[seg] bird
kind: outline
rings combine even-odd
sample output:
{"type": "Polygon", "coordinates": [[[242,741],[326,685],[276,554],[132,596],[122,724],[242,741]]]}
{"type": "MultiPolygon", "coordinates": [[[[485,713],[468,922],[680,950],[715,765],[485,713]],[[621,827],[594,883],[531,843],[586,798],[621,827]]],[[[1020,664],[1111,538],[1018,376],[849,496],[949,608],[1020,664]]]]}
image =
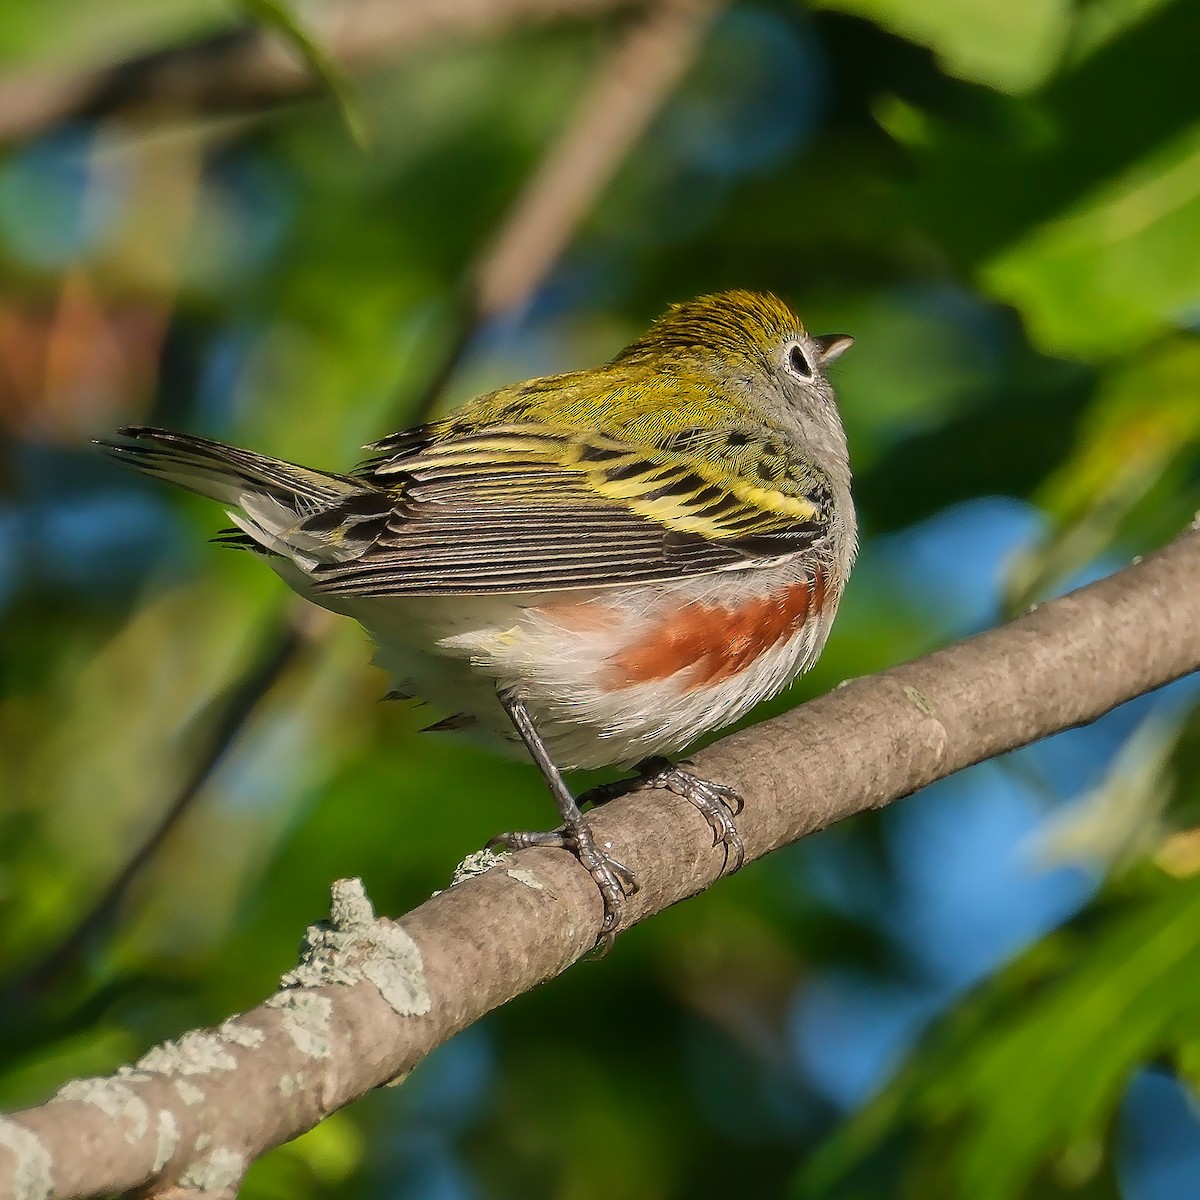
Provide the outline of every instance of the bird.
{"type": "Polygon", "coordinates": [[[665,787],[698,808],[725,854],[722,872],[740,867],[745,847],[735,823],[745,801],[732,786],[703,779],[672,760],[702,736],[734,722],[814,665],[825,644],[858,549],[848,446],[828,368],[854,343],[849,334],[811,335],[783,299],[737,289],[677,303],[603,366],[519,382],[479,396],[451,414],[383,438],[351,473],[328,473],[185,433],[131,424],[98,444],[120,462],[223,504],[235,526],[216,539],[259,554],[305,600],[358,620],[371,636],[395,695],[432,702],[451,715],[434,728],[458,728],[494,744],[527,749],[557,804],[561,825],[553,831],[501,833],[491,847],[559,846],[574,854],[596,882],[605,908],[599,936],[608,946],[639,880],[595,838],[582,805],[637,787],[665,787]],[[636,776],[576,798],[562,776],[565,770],[633,767],[636,776]]]}

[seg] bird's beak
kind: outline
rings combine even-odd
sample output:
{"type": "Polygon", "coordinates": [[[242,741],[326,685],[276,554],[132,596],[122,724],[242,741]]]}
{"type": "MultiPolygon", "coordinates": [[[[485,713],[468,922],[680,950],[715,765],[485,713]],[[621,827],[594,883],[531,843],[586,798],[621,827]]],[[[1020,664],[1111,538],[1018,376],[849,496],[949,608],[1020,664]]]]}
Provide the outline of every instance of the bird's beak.
{"type": "Polygon", "coordinates": [[[821,355],[820,365],[824,367],[835,361],[854,344],[855,339],[851,336],[846,334],[828,334],[817,336],[813,339],[820,348],[821,355]]]}

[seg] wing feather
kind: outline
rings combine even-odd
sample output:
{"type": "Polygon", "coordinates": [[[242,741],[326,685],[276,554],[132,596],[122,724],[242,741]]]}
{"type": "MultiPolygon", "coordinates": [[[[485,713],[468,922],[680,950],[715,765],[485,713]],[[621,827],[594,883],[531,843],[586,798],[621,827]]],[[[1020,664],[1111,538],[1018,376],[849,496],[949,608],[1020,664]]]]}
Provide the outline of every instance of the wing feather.
{"type": "MultiPolygon", "coordinates": [[[[712,460],[669,449],[637,447],[607,434],[512,425],[379,444],[398,452],[366,464],[357,477],[389,506],[375,521],[363,521],[359,499],[359,528],[370,533],[370,542],[313,571],[320,593],[350,595],[416,595],[486,593],[602,587],[639,582],[660,582],[709,571],[736,569],[803,550],[824,532],[828,500],[815,477],[810,487],[786,492],[766,484],[746,486],[712,460]]],[[[336,515],[325,511],[315,518],[328,529],[336,515]]]]}

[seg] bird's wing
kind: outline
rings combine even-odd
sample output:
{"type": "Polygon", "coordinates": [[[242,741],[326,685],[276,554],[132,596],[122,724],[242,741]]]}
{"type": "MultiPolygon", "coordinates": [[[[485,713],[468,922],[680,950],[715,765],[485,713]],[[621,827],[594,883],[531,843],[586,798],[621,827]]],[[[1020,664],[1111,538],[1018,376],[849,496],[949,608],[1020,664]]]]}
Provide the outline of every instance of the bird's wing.
{"type": "MultiPolygon", "coordinates": [[[[801,551],[825,531],[830,499],[814,473],[806,484],[768,482],[768,472],[746,479],[707,448],[702,455],[668,447],[641,447],[599,432],[514,424],[428,435],[417,432],[379,444],[386,453],[363,468],[360,479],[373,490],[350,501],[354,544],[343,544],[336,562],[322,564],[313,571],[318,592],[347,595],[424,595],[555,590],[662,581],[705,572],[745,567],[801,551]],[[372,493],[380,507],[374,519],[364,519],[363,507],[372,493]]],[[[303,532],[340,536],[340,509],[336,505],[301,524],[303,532]]],[[[744,458],[746,436],[735,443],[744,458]]]]}

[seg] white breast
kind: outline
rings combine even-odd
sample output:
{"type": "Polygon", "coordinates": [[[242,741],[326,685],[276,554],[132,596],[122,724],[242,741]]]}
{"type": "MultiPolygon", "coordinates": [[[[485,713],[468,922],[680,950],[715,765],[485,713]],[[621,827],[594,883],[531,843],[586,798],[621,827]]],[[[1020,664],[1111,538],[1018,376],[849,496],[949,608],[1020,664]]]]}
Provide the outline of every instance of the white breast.
{"type": "Polygon", "coordinates": [[[779,596],[806,576],[793,564],[769,568],[700,576],[670,584],[631,589],[447,598],[355,598],[338,601],[338,610],[357,618],[378,643],[377,663],[391,674],[396,689],[422,697],[447,714],[467,714],[475,732],[491,740],[515,741],[508,719],[496,697],[497,688],[520,692],[557,763],[564,769],[631,765],[650,755],[677,753],[705,733],[732,723],[762,700],[778,693],[820,655],[840,594],[826,588],[821,610],[795,621],[781,610],[768,611],[777,640],[754,654],[745,620],[735,618],[749,604],[754,617],[765,611],[764,597],[779,596]],[[688,640],[687,621],[707,613],[697,628],[706,638],[688,640]],[[729,643],[713,643],[725,628],[729,643]],[[703,647],[705,658],[698,666],[694,652],[703,647]]]}

